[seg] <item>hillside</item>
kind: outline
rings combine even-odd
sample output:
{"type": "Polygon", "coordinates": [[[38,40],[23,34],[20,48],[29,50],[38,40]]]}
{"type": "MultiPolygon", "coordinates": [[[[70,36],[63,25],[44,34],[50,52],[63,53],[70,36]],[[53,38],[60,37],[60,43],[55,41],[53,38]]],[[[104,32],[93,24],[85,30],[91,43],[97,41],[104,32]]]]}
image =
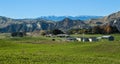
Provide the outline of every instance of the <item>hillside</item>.
{"type": "Polygon", "coordinates": [[[90,23],[94,23],[95,25],[96,22],[100,22],[104,24],[115,20],[119,18],[120,18],[120,12],[115,12],[117,13],[113,13],[109,15],[102,18],[94,19],[90,19],[89,21],[90,23]]]}
{"type": "Polygon", "coordinates": [[[64,20],[57,22],[56,27],[56,28],[60,28],[62,30],[67,30],[75,28],[87,28],[88,26],[88,25],[84,23],[86,22],[79,20],[72,20],[68,18],[65,18],[64,20]]]}
{"type": "Polygon", "coordinates": [[[88,21],[88,24],[100,25],[104,25],[109,24],[112,26],[116,26],[119,31],[120,31],[120,10],[119,12],[113,13],[109,15],[104,17],[105,18],[96,19],[92,19],[88,21]]]}
{"type": "Polygon", "coordinates": [[[37,19],[39,18],[35,19],[13,19],[5,17],[0,17],[0,32],[32,32],[38,30],[51,30],[55,29],[68,30],[74,28],[83,28],[88,26],[82,21],[80,20],[73,20],[66,18],[60,21],[56,22],[46,20],[42,19],[37,19]]]}

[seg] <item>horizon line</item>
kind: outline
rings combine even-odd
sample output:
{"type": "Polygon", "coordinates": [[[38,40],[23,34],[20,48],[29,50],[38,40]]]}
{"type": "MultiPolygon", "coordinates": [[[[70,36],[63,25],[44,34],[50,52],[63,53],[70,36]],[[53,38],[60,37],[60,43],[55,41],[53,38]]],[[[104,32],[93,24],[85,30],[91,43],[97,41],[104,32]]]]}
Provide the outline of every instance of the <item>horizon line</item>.
{"type": "Polygon", "coordinates": [[[31,19],[44,17],[53,17],[51,16],[58,17],[74,17],[87,16],[99,16],[104,17],[104,14],[103,16],[101,15],[72,15],[74,16],[70,15],[42,15],[44,16],[40,15],[42,16],[30,17],[12,17],[6,16],[2,15],[4,16],[0,15],[0,17],[5,17],[13,19],[31,19]]]}

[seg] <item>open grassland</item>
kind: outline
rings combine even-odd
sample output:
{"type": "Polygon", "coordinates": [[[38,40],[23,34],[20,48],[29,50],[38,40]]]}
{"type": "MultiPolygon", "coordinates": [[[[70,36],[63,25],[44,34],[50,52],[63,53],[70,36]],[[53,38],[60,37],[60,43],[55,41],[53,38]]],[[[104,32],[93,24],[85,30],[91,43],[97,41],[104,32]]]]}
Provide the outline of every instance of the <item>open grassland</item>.
{"type": "MultiPolygon", "coordinates": [[[[52,41],[51,38],[41,37],[34,37],[12,38],[8,37],[2,38],[0,40],[0,64],[120,64],[120,35],[118,34],[113,34],[114,37],[115,35],[115,41],[110,41],[112,42],[105,40],[101,40],[97,42],[91,42],[93,43],[85,42],[87,43],[77,42],[67,42],[59,40],[57,41],[52,41]]],[[[99,35],[92,35],[93,36],[101,36],[99,35]]],[[[91,35],[87,35],[87,36],[91,36],[91,35]]]]}

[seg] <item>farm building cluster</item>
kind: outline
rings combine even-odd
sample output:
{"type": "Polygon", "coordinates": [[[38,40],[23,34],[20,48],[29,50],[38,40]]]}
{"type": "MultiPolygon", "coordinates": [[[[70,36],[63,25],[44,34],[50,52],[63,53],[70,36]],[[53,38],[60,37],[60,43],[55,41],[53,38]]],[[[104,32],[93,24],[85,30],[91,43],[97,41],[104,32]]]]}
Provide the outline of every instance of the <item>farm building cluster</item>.
{"type": "MultiPolygon", "coordinates": [[[[52,38],[56,37],[63,38],[65,42],[66,41],[73,41],[86,42],[96,42],[102,39],[107,39],[109,41],[114,41],[115,38],[114,37],[110,35],[106,35],[99,37],[73,37],[69,35],[65,34],[61,34],[55,35],[49,34],[45,36],[48,37],[54,37],[52,38]]],[[[55,42],[55,39],[54,40],[55,42]]]]}
{"type": "Polygon", "coordinates": [[[76,40],[82,42],[96,42],[100,40],[101,39],[106,39],[110,41],[114,41],[114,37],[110,35],[106,35],[108,36],[95,37],[87,37],[89,38],[83,37],[77,37],[76,40]]]}
{"type": "MultiPolygon", "coordinates": [[[[51,34],[47,34],[46,37],[50,37],[54,39],[51,40],[55,41],[56,36],[57,38],[61,38],[65,40],[63,41],[72,41],[85,42],[96,42],[100,40],[101,39],[106,39],[110,41],[114,41],[115,38],[114,37],[110,35],[106,35],[99,37],[84,37],[86,36],[78,37],[74,37],[67,34],[59,34],[55,35],[51,34]]],[[[11,36],[14,37],[22,37],[26,35],[26,33],[22,32],[14,32],[16,33],[11,33],[11,36]]]]}

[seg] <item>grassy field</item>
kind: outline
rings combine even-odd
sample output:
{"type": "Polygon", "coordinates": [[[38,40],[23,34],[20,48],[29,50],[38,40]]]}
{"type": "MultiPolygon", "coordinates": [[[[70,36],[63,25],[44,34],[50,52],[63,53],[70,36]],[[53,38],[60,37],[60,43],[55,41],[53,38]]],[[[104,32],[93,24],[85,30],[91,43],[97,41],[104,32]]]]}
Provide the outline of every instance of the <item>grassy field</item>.
{"type": "MultiPolygon", "coordinates": [[[[16,38],[4,37],[0,39],[0,64],[120,64],[120,34],[113,34],[114,37],[115,35],[115,41],[111,41],[111,42],[106,40],[102,40],[98,42],[94,42],[90,43],[88,42],[84,43],[80,42],[66,42],[58,40],[59,41],[52,41],[51,38],[41,37],[30,37],[16,38]]],[[[86,35],[89,36],[101,36],[99,35],[86,35]]],[[[4,35],[0,35],[1,37],[4,35]]]]}

